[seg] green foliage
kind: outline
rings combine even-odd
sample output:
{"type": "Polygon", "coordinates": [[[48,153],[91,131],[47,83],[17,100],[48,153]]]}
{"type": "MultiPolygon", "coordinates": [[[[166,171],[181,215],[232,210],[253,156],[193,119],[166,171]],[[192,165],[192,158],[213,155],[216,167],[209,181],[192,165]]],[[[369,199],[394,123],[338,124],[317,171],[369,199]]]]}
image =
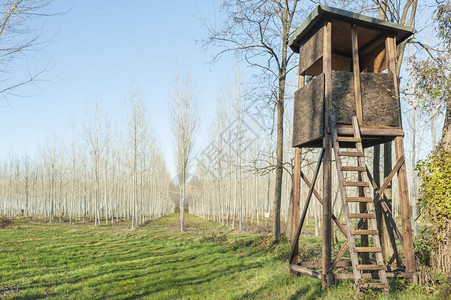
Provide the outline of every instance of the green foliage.
{"type": "MultiPolygon", "coordinates": [[[[442,149],[438,149],[426,159],[419,162],[418,167],[419,175],[422,181],[420,202],[423,210],[433,224],[433,238],[431,241],[430,262],[431,270],[433,275],[444,276],[451,278],[451,152],[447,152],[442,149]]],[[[434,282],[442,282],[436,278],[430,278],[434,282]]]]}
{"type": "Polygon", "coordinates": [[[421,190],[421,197],[420,201],[424,212],[428,215],[438,230],[443,230],[446,226],[446,222],[451,219],[451,152],[447,152],[438,150],[438,151],[433,153],[426,159],[419,162],[417,168],[420,177],[422,181],[421,190]]]}
{"type": "Polygon", "coordinates": [[[201,242],[227,242],[227,236],[223,234],[217,235],[213,233],[209,236],[206,236],[200,239],[201,242]]]}
{"type": "Polygon", "coordinates": [[[322,257],[322,239],[318,237],[302,237],[300,242],[301,246],[300,257],[300,261],[315,262],[317,262],[321,261],[322,257]]]}
{"type": "Polygon", "coordinates": [[[414,240],[415,256],[417,264],[417,266],[423,266],[430,267],[431,261],[431,233],[429,228],[425,228],[416,236],[414,240]]]}

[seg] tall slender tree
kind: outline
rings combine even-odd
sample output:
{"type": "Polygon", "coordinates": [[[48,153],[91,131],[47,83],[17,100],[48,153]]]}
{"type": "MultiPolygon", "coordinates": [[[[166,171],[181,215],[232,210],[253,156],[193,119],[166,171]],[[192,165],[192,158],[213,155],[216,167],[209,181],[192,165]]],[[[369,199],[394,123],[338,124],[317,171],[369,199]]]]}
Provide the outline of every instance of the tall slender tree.
{"type": "Polygon", "coordinates": [[[185,191],[188,178],[188,173],[193,162],[194,139],[198,126],[198,109],[194,86],[190,75],[187,75],[185,78],[181,79],[178,73],[176,73],[171,98],[170,111],[171,115],[172,129],[175,141],[175,152],[176,164],[178,175],[178,182],[180,190],[180,230],[184,231],[185,191]]]}
{"type": "Polygon", "coordinates": [[[265,90],[269,102],[276,107],[276,118],[277,136],[274,195],[274,205],[273,238],[275,243],[280,241],[280,215],[282,188],[283,164],[283,148],[285,96],[287,75],[292,68],[290,64],[293,53],[289,53],[287,45],[290,33],[297,24],[293,22],[298,11],[298,1],[257,0],[237,1],[223,1],[222,7],[227,16],[227,20],[219,31],[213,26],[207,26],[210,34],[207,44],[222,47],[216,58],[227,52],[233,52],[243,59],[247,64],[260,70],[267,86],[272,86],[269,90],[265,90]]]}
{"type": "Polygon", "coordinates": [[[133,88],[130,93],[129,102],[127,103],[128,119],[128,130],[130,143],[132,162],[131,172],[132,174],[132,187],[133,185],[132,194],[132,229],[137,224],[140,212],[139,208],[138,175],[142,170],[139,165],[141,158],[144,154],[143,146],[140,142],[145,134],[145,128],[144,105],[141,97],[136,88],[133,88]]]}

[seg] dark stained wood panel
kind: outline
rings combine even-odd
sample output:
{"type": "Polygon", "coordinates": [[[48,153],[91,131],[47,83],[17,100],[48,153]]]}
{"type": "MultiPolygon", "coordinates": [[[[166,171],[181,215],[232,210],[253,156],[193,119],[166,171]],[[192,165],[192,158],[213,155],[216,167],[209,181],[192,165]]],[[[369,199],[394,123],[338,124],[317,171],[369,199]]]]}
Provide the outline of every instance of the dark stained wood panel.
{"type": "MultiPolygon", "coordinates": [[[[397,127],[400,128],[400,112],[399,103],[394,96],[394,87],[392,77],[388,74],[361,73],[360,75],[362,99],[363,121],[363,126],[397,127]]],[[[336,117],[337,124],[351,124],[351,120],[352,116],[356,115],[355,107],[353,75],[349,72],[333,71],[332,76],[333,112],[336,117]]]]}
{"type": "MultiPolygon", "coordinates": [[[[365,147],[392,140],[397,134],[393,134],[389,136],[384,135],[378,136],[377,129],[390,128],[401,128],[400,115],[400,107],[399,102],[393,94],[394,86],[393,80],[390,74],[361,73],[360,76],[363,119],[363,128],[375,128],[374,136],[370,135],[366,135],[363,143],[365,147]]],[[[324,131],[324,74],[321,74],[295,93],[293,131],[292,146],[317,147],[321,147],[321,141],[324,131]]],[[[341,126],[351,124],[352,116],[356,116],[355,105],[353,76],[353,72],[336,71],[332,71],[332,112],[336,119],[337,124],[341,126]]]]}
{"type": "MultiPolygon", "coordinates": [[[[332,53],[332,69],[334,70],[345,71],[353,71],[351,70],[352,64],[352,59],[349,57],[344,56],[337,54],[332,53]]],[[[323,69],[322,59],[318,59],[312,66],[307,67],[307,68],[304,73],[305,75],[312,76],[317,76],[322,73],[323,69]]]]}
{"type": "MultiPolygon", "coordinates": [[[[365,24],[358,25],[359,22],[351,22],[347,19],[339,19],[332,20],[332,69],[342,71],[350,71],[350,67],[347,63],[348,58],[350,59],[352,54],[351,41],[351,27],[355,23],[359,42],[359,51],[361,63],[360,65],[361,71],[378,73],[382,71],[386,68],[385,57],[385,36],[391,32],[380,31],[380,28],[373,28],[365,24]]],[[[323,34],[322,28],[315,27],[299,41],[300,67],[300,72],[310,76],[316,76],[322,72],[322,56],[323,34]]]]}
{"type": "MultiPolygon", "coordinates": [[[[320,59],[322,55],[322,38],[323,32],[321,27],[305,36],[300,45],[299,48],[301,70],[304,71],[320,59]]],[[[332,52],[337,55],[350,58],[352,54],[351,39],[351,26],[355,23],[349,23],[348,21],[338,20],[332,20],[332,52]]],[[[368,60],[374,60],[377,55],[384,50],[385,32],[366,26],[357,26],[356,28],[359,41],[359,51],[366,49],[371,48],[372,52],[368,60]]],[[[336,69],[333,65],[331,69],[338,70],[342,69],[336,69]]],[[[366,57],[362,57],[363,61],[366,57]]]]}
{"type": "Polygon", "coordinates": [[[293,147],[299,146],[315,140],[321,139],[323,135],[324,113],[324,74],[322,74],[308,83],[302,88],[295,92],[293,126],[293,139],[292,143],[293,147]]]}
{"type": "Polygon", "coordinates": [[[360,75],[362,91],[363,122],[364,126],[384,126],[401,128],[400,118],[401,118],[399,102],[395,96],[394,89],[395,89],[392,75],[380,73],[379,74],[365,73],[360,75]]]}
{"type": "Polygon", "coordinates": [[[333,106],[333,113],[332,113],[335,117],[337,124],[351,124],[351,119],[355,114],[354,84],[353,81],[353,72],[332,71],[332,84],[333,106]]]}
{"type": "MultiPolygon", "coordinates": [[[[314,32],[310,38],[306,40],[306,41],[300,48],[299,52],[300,56],[299,69],[299,74],[305,73],[306,70],[322,58],[323,40],[323,28],[319,28],[316,32],[314,32]]],[[[308,75],[310,74],[305,74],[308,75]]]]}

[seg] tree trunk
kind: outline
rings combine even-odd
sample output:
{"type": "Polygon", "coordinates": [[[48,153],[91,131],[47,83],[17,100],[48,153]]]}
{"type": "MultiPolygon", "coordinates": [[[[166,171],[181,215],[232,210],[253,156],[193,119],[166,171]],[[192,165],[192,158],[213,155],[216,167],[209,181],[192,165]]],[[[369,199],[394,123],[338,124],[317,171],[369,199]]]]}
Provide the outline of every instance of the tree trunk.
{"type": "Polygon", "coordinates": [[[185,183],[186,179],[185,172],[182,172],[181,192],[180,195],[180,229],[182,233],[184,230],[184,219],[185,201],[185,183]]]}
{"type": "MultiPolygon", "coordinates": [[[[282,188],[283,168],[283,124],[284,106],[285,84],[285,72],[281,71],[279,75],[279,92],[277,104],[277,132],[276,169],[275,188],[274,205],[273,210],[274,214],[273,227],[273,242],[277,244],[280,240],[280,219],[281,197],[282,188]]],[[[286,48],[284,46],[284,52],[286,52],[286,48]]]]}
{"type": "Polygon", "coordinates": [[[445,151],[450,152],[451,152],[451,98],[446,104],[446,112],[442,133],[442,138],[440,144],[440,148],[445,151]]]}

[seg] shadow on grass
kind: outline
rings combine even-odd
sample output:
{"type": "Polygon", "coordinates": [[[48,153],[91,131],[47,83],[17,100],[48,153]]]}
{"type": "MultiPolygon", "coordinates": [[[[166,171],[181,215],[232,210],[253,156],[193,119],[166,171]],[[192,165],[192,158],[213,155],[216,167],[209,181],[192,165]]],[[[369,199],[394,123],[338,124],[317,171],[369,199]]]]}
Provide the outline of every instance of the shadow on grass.
{"type": "Polygon", "coordinates": [[[321,281],[317,280],[319,281],[313,283],[313,284],[305,286],[295,291],[295,293],[289,298],[290,300],[301,299],[317,299],[321,298],[324,294],[324,290],[322,289],[322,285],[321,281]]]}
{"type": "Polygon", "coordinates": [[[20,265],[22,270],[11,269],[6,280],[0,284],[0,288],[10,285],[18,286],[19,290],[11,296],[17,299],[24,298],[69,298],[100,299],[111,298],[115,299],[160,298],[219,298],[250,298],[259,299],[273,297],[291,299],[321,297],[321,283],[307,278],[301,280],[289,277],[279,256],[288,251],[286,246],[270,246],[271,237],[240,236],[228,235],[224,239],[221,227],[196,220],[197,233],[182,234],[171,232],[173,225],[168,219],[161,219],[144,226],[138,231],[100,229],[87,227],[73,228],[55,228],[50,225],[36,225],[33,231],[15,233],[14,238],[23,241],[18,250],[26,250],[15,256],[7,255],[3,257],[9,266],[20,265]],[[202,234],[210,228],[214,226],[215,234],[203,239],[202,234]],[[189,241],[185,238],[195,236],[197,240],[189,241]],[[43,239],[37,243],[34,237],[43,239]],[[32,261],[23,263],[28,259],[32,261]]]}
{"type": "MultiPolygon", "coordinates": [[[[321,285],[321,281],[312,278],[304,277],[305,280],[302,282],[302,286],[297,288],[293,288],[293,290],[286,299],[294,300],[295,299],[319,299],[324,295],[324,291],[321,285]]],[[[268,281],[269,284],[264,284],[257,289],[251,292],[247,292],[237,299],[262,299],[274,292],[274,286],[271,286],[271,282],[277,281],[276,275],[271,277],[268,281]]],[[[291,281],[296,277],[290,277],[288,280],[291,281]]]]}

